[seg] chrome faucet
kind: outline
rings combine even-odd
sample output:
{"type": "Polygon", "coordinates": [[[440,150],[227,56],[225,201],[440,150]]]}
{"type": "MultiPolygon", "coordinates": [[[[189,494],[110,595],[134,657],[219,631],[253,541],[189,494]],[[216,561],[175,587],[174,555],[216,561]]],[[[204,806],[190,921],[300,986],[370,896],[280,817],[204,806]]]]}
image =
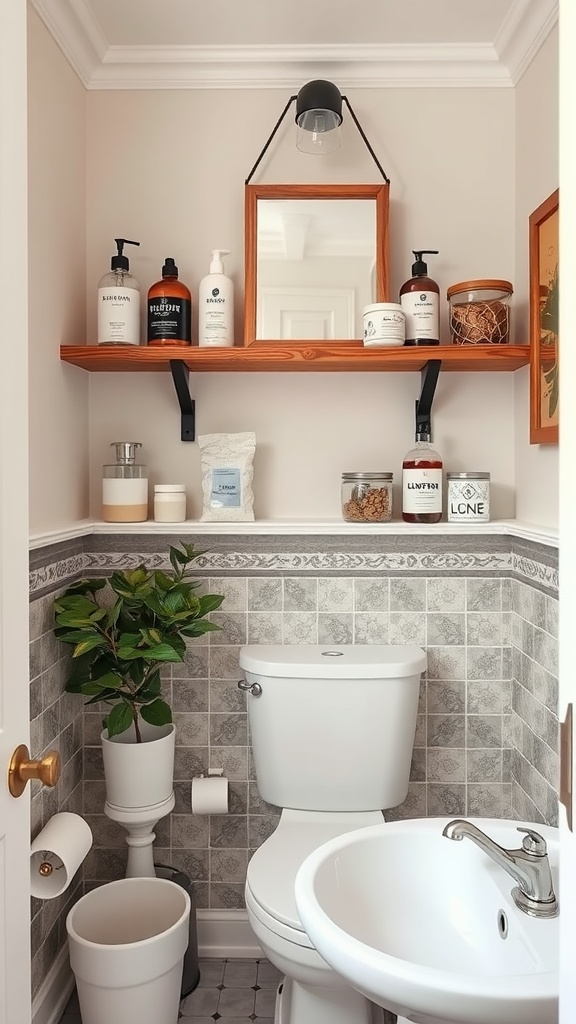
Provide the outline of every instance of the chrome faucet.
{"type": "Polygon", "coordinates": [[[460,841],[464,838],[469,838],[518,883],[512,890],[512,896],[519,909],[534,917],[551,918],[557,916],[560,908],[554,891],[546,841],[540,834],[530,829],[518,827],[517,831],[526,833],[520,848],[508,850],[498,845],[471,822],[461,819],[454,819],[445,826],[442,833],[445,837],[460,841]]]}

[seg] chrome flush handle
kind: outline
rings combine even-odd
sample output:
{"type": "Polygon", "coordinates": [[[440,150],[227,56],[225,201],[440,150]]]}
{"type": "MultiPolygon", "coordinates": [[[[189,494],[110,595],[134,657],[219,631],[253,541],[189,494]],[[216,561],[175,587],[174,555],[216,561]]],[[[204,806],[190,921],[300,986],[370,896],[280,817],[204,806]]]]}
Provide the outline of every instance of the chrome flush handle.
{"type": "Polygon", "coordinates": [[[241,680],[237,683],[239,689],[251,693],[255,697],[259,697],[262,693],[262,686],[258,683],[251,683],[247,680],[241,680]]]}

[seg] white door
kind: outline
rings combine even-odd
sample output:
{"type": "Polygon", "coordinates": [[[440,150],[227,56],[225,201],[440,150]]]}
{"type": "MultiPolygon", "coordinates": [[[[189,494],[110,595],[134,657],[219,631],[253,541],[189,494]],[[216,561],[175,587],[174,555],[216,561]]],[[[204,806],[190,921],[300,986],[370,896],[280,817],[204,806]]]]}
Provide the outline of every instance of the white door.
{"type": "Polygon", "coordinates": [[[0,1024],[30,1024],[29,798],[27,790],[18,800],[10,796],[7,786],[7,768],[15,746],[29,741],[28,679],[28,566],[27,327],[26,94],[26,0],[11,0],[0,4],[0,278],[3,296],[0,326],[0,774],[0,1024]]]}

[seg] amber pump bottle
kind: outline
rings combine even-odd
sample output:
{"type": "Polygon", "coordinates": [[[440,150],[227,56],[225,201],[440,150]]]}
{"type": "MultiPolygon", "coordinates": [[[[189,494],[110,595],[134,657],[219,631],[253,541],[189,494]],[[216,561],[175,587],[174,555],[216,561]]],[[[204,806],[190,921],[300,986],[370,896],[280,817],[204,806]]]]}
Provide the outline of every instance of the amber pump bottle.
{"type": "Polygon", "coordinates": [[[178,268],[172,258],[166,258],[162,271],[162,279],[151,286],[148,292],[147,303],[147,344],[154,346],[169,345],[182,346],[191,344],[191,292],[178,278],[178,268]]]}
{"type": "Polygon", "coordinates": [[[417,423],[415,445],[404,457],[402,469],[402,519],[409,523],[432,524],[439,522],[442,516],[442,458],[431,446],[430,424],[426,422],[417,423]]]}
{"type": "Polygon", "coordinates": [[[428,276],[428,268],[422,257],[428,254],[439,254],[436,250],[412,251],[416,261],[412,264],[412,277],[400,287],[400,303],[405,315],[405,345],[439,345],[439,285],[428,276]]]}

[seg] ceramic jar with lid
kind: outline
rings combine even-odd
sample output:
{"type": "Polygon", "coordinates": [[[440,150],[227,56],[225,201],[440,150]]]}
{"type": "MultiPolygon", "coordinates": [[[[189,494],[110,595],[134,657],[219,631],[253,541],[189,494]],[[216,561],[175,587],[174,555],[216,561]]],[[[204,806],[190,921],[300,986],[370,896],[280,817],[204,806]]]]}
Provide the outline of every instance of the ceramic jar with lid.
{"type": "Polygon", "coordinates": [[[461,282],[448,288],[447,293],[450,312],[450,331],[452,344],[463,345],[507,344],[510,340],[512,283],[504,280],[487,279],[461,282]]]}
{"type": "Polygon", "coordinates": [[[184,484],[156,484],[154,487],[154,518],[156,522],[184,522],[186,518],[186,497],[184,484]]]}
{"type": "Polygon", "coordinates": [[[448,498],[447,518],[449,522],[458,523],[485,523],[490,521],[490,472],[447,472],[448,498]]]}
{"type": "Polygon", "coordinates": [[[393,474],[389,472],[345,472],[342,476],[342,514],[345,521],[350,522],[389,522],[392,517],[392,494],[393,474]]]}

